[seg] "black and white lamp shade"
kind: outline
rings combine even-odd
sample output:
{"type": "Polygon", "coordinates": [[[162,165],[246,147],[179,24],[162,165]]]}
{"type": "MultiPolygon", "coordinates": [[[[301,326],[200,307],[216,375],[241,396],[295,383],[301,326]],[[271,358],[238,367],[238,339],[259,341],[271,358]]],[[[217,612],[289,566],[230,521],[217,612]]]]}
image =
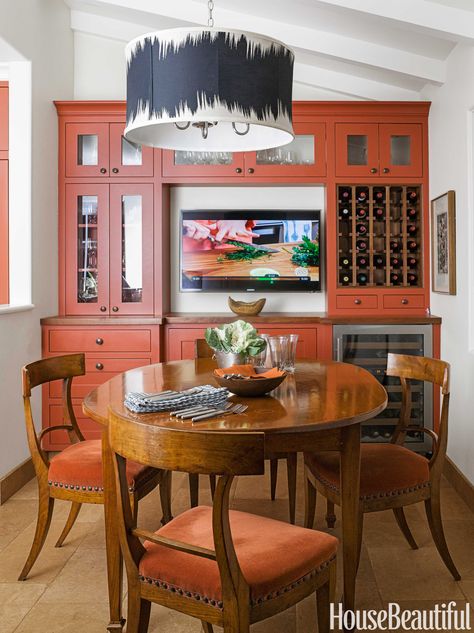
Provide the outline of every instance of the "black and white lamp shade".
{"type": "Polygon", "coordinates": [[[247,151],[272,148],[289,143],[294,137],[292,122],[292,86],[294,54],[284,44],[259,34],[206,27],[185,29],[171,29],[143,35],[131,41],[126,47],[127,69],[127,124],[125,135],[128,140],[145,145],[170,149],[204,151],[247,151]],[[202,128],[206,121],[209,125],[207,139],[202,128]]]}

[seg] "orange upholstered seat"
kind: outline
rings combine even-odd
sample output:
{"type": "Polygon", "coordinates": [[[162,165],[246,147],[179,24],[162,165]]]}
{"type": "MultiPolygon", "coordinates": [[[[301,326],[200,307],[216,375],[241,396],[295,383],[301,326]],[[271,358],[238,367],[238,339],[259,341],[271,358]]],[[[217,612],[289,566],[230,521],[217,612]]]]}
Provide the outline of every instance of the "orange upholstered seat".
{"type": "MultiPolygon", "coordinates": [[[[400,445],[392,444],[361,444],[361,465],[360,498],[364,500],[387,496],[393,496],[418,489],[429,485],[429,463],[426,458],[400,445]]],[[[339,454],[333,452],[305,453],[305,464],[319,481],[339,492],[340,481],[339,466],[339,454]]]]}
{"type": "MultiPolygon", "coordinates": [[[[50,486],[87,491],[103,491],[102,452],[101,440],[86,440],[69,446],[51,459],[48,472],[48,482],[50,486]]],[[[127,465],[127,477],[129,488],[133,492],[137,478],[142,477],[147,469],[150,473],[154,470],[133,462],[129,461],[127,465]]]]}
{"type": "MultiPolygon", "coordinates": [[[[253,604],[275,597],[311,577],[335,557],[338,543],[337,539],[329,535],[243,512],[230,511],[230,524],[237,557],[244,577],[250,588],[250,596],[253,604]]],[[[217,563],[211,560],[149,542],[145,542],[146,551],[139,563],[139,572],[141,580],[217,607],[222,607],[221,581],[217,563]]],[[[159,536],[214,550],[212,523],[212,507],[198,506],[178,516],[156,532],[159,536]]]]}

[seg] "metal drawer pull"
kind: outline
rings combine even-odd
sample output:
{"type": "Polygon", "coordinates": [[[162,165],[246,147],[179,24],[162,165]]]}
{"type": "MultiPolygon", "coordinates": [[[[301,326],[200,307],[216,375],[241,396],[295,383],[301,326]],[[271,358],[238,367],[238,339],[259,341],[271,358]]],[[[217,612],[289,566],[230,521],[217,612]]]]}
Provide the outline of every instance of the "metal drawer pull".
{"type": "Polygon", "coordinates": [[[102,363],[98,362],[95,366],[97,370],[103,370],[104,366],[102,363]]]}
{"type": "Polygon", "coordinates": [[[406,298],[405,298],[401,299],[402,306],[403,305],[407,305],[409,302],[410,301],[406,298]]]}
{"type": "Polygon", "coordinates": [[[390,169],[386,167],[384,168],[383,169],[383,173],[386,174],[390,172],[390,169]]]}
{"type": "Polygon", "coordinates": [[[96,344],[98,345],[102,345],[104,341],[103,340],[102,338],[98,337],[96,340],[96,344]]]}
{"type": "Polygon", "coordinates": [[[238,174],[242,173],[242,169],[239,167],[238,166],[235,170],[236,173],[238,174]]]}
{"type": "Polygon", "coordinates": [[[120,309],[116,306],[113,306],[112,309],[113,312],[118,312],[119,310],[120,309]]]}
{"type": "Polygon", "coordinates": [[[375,167],[370,169],[370,173],[374,174],[377,173],[377,169],[375,167]]]}
{"type": "Polygon", "coordinates": [[[107,310],[106,306],[102,305],[104,306],[100,306],[100,310],[101,312],[105,312],[107,310]]]}
{"type": "Polygon", "coordinates": [[[359,299],[355,299],[354,302],[354,304],[359,305],[363,302],[359,299]]]}
{"type": "Polygon", "coordinates": [[[101,168],[100,171],[100,173],[105,174],[107,172],[106,168],[101,168]]]}
{"type": "Polygon", "coordinates": [[[253,174],[255,170],[253,169],[255,168],[248,168],[248,170],[247,170],[249,174],[253,174]]]}
{"type": "Polygon", "coordinates": [[[118,168],[114,168],[113,167],[112,172],[116,174],[119,173],[119,169],[118,168]]]}

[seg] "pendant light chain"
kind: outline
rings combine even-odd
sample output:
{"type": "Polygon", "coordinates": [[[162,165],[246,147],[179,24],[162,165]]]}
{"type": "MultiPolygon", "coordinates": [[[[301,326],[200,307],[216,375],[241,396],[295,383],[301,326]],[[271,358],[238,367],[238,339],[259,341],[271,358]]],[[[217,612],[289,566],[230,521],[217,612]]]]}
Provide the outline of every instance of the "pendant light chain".
{"type": "Polygon", "coordinates": [[[214,26],[214,21],[213,14],[214,4],[213,0],[208,0],[208,22],[207,24],[209,28],[215,27],[214,26]]]}

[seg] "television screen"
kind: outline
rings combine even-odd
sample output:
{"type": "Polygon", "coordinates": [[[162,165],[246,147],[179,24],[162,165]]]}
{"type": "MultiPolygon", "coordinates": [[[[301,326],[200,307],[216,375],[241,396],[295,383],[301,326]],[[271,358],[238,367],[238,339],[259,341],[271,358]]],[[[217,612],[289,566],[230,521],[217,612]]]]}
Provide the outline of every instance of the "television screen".
{"type": "Polygon", "coordinates": [[[273,291],[296,292],[320,291],[320,211],[296,210],[221,211],[211,210],[182,210],[181,215],[181,290],[213,292],[220,291],[273,291]]]}

